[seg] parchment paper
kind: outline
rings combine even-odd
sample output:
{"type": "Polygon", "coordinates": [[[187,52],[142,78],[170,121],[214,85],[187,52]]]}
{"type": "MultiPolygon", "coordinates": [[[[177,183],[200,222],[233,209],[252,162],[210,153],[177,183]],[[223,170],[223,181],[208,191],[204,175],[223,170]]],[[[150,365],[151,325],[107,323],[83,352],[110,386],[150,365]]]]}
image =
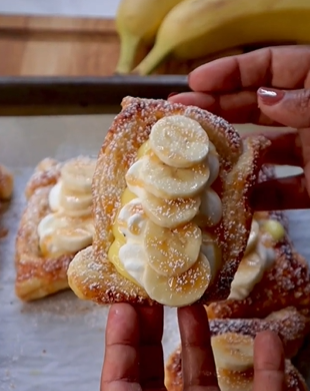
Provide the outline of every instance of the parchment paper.
{"type": "MultiPolygon", "coordinates": [[[[113,117],[107,116],[85,116],[10,118],[0,118],[0,161],[12,169],[15,176],[15,188],[13,200],[0,219],[0,226],[9,230],[8,235],[0,240],[0,390],[43,391],[80,391],[99,390],[99,381],[104,349],[104,332],[107,313],[108,309],[76,298],[72,292],[67,291],[46,299],[24,305],[14,296],[14,280],[15,276],[14,263],[15,237],[21,213],[25,205],[24,187],[36,164],[42,159],[48,156],[60,159],[65,159],[81,154],[96,156],[113,117]]],[[[298,250],[309,260],[310,256],[309,239],[310,211],[289,212],[291,236],[298,250]]],[[[179,334],[176,325],[176,310],[165,308],[165,330],[163,339],[165,358],[175,349],[179,340],[179,334]]],[[[307,348],[303,353],[302,366],[305,373],[310,367],[310,352],[307,348]]],[[[286,167],[278,171],[282,176],[293,172],[291,168],[286,167]]]]}

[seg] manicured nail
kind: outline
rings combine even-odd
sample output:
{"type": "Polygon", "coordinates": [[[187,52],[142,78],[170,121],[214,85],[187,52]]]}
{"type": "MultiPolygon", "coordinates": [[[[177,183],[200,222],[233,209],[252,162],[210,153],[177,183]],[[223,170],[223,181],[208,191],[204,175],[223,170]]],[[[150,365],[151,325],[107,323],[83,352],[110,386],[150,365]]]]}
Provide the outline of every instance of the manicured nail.
{"type": "Polygon", "coordinates": [[[168,97],[169,98],[178,94],[177,92],[173,92],[169,94],[168,97]]]}
{"type": "Polygon", "coordinates": [[[265,88],[259,88],[257,92],[257,93],[263,104],[271,106],[272,105],[274,105],[280,102],[283,98],[285,94],[285,92],[281,90],[265,88]]]}

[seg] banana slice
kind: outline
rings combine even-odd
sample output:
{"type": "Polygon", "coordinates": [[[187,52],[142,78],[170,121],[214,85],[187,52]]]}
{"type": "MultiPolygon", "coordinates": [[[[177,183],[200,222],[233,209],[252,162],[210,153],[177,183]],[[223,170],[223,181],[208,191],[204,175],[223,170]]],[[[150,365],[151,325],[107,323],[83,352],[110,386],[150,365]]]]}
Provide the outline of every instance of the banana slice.
{"type": "Polygon", "coordinates": [[[50,214],[42,219],[38,227],[38,232],[40,239],[40,245],[43,255],[51,256],[70,253],[74,253],[90,245],[92,242],[94,231],[93,225],[91,221],[85,221],[81,220],[80,222],[76,219],[72,220],[64,215],[56,214],[50,214]]]}
{"type": "Polygon", "coordinates": [[[214,355],[215,362],[217,368],[221,368],[226,369],[233,371],[244,371],[248,369],[253,367],[253,353],[254,341],[252,337],[236,333],[225,333],[220,335],[214,336],[211,339],[211,343],[214,355]]]}
{"type": "Polygon", "coordinates": [[[66,162],[63,166],[61,170],[61,177],[63,181],[65,186],[72,191],[84,193],[85,192],[91,192],[91,188],[92,180],[96,165],[96,160],[83,157],[73,159],[66,162]]]}
{"type": "Polygon", "coordinates": [[[218,177],[220,169],[220,163],[218,155],[214,146],[210,141],[209,150],[209,152],[207,156],[207,164],[210,170],[210,175],[207,184],[208,187],[210,187],[218,177]]]}
{"type": "Polygon", "coordinates": [[[266,259],[262,258],[258,253],[253,252],[248,255],[244,257],[239,265],[238,269],[235,275],[231,285],[231,291],[228,299],[242,300],[248,296],[254,287],[261,279],[264,273],[266,266],[266,259]]]}
{"type": "Polygon", "coordinates": [[[205,256],[201,252],[194,266],[181,275],[173,277],[160,276],[150,265],[146,265],[143,280],[143,285],[148,295],[154,300],[161,304],[173,307],[177,307],[189,305],[200,299],[206,290],[210,282],[211,276],[210,264],[205,256]]]}
{"type": "Polygon", "coordinates": [[[247,255],[253,251],[257,245],[258,240],[259,236],[259,223],[255,220],[253,218],[252,222],[251,229],[248,240],[247,245],[245,252],[245,255],[247,255]]]}
{"type": "Polygon", "coordinates": [[[156,273],[166,277],[177,276],[185,272],[195,264],[199,255],[202,241],[202,236],[201,231],[198,226],[192,223],[189,223],[182,227],[172,230],[158,226],[149,220],[146,225],[144,240],[144,247],[146,252],[148,264],[153,268],[156,273]]]}
{"type": "Polygon", "coordinates": [[[212,278],[214,278],[216,275],[221,266],[222,262],[222,257],[221,250],[216,244],[214,238],[209,234],[205,232],[202,232],[202,244],[201,249],[202,253],[206,256],[210,264],[212,278]]]}
{"type": "Polygon", "coordinates": [[[198,211],[201,204],[200,197],[190,198],[164,199],[155,196],[147,191],[143,191],[141,202],[144,210],[147,215],[153,222],[161,227],[164,227],[172,229],[178,226],[186,224],[194,218],[198,211]]]}
{"type": "MultiPolygon", "coordinates": [[[[204,189],[209,177],[210,171],[205,161],[191,168],[177,168],[168,166],[159,160],[155,154],[148,154],[134,164],[139,164],[139,173],[135,172],[135,181],[136,185],[145,188],[154,195],[161,198],[183,198],[194,197],[204,189]]],[[[133,171],[129,170],[127,176],[126,180],[128,180],[133,171]]]]}
{"type": "Polygon", "coordinates": [[[162,118],[155,123],[151,130],[149,139],[151,148],[161,161],[170,166],[178,168],[188,168],[203,161],[207,156],[209,148],[209,139],[207,133],[197,121],[182,115],[175,115],[162,118]]]}
{"type": "Polygon", "coordinates": [[[221,200],[217,193],[211,188],[206,188],[204,192],[201,195],[201,199],[200,212],[197,217],[199,221],[199,225],[205,227],[209,227],[217,225],[222,219],[223,209],[221,200]]]}

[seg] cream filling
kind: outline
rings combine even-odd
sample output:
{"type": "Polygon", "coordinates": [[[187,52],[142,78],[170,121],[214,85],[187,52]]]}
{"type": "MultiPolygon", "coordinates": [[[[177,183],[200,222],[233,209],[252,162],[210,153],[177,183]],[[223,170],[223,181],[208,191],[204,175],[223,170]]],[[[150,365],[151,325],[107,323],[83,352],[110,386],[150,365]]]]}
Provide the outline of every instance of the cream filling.
{"type": "Polygon", "coordinates": [[[95,161],[87,158],[77,158],[68,161],[63,167],[61,171],[61,176],[57,184],[51,190],[49,194],[49,205],[51,212],[42,219],[38,226],[38,232],[40,249],[43,255],[53,257],[69,253],[74,253],[86,247],[91,244],[94,233],[93,219],[91,215],[92,207],[91,182],[95,166],[95,161]]]}
{"type": "Polygon", "coordinates": [[[125,243],[120,247],[118,255],[122,267],[148,294],[151,298],[165,305],[176,306],[187,305],[196,301],[202,296],[218,269],[221,261],[221,256],[210,236],[202,233],[194,219],[203,220],[205,227],[217,225],[222,217],[222,204],[218,195],[210,187],[219,175],[219,162],[215,148],[210,142],[204,129],[195,121],[183,116],[164,117],[155,124],[151,131],[149,143],[150,149],[130,167],[126,175],[127,188],[137,197],[130,201],[121,208],[117,219],[118,229],[125,237],[125,243]],[[186,147],[182,146],[185,139],[186,147]]]}

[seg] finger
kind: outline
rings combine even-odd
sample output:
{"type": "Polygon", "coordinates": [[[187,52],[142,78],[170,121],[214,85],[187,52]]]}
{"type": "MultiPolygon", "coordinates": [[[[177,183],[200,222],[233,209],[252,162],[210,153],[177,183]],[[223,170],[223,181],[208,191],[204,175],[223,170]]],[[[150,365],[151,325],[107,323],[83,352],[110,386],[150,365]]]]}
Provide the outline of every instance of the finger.
{"type": "Polygon", "coordinates": [[[303,174],[299,175],[288,177],[269,180],[256,184],[252,191],[250,199],[251,205],[255,211],[262,211],[304,209],[310,208],[310,199],[307,191],[306,180],[303,174]]]}
{"type": "Polygon", "coordinates": [[[309,82],[310,66],[310,46],[287,46],[266,48],[239,55],[219,59],[203,65],[194,70],[189,76],[189,85],[192,90],[199,92],[230,92],[250,88],[258,88],[263,85],[289,89],[296,88],[302,88],[309,82]]]}
{"type": "Polygon", "coordinates": [[[261,113],[257,105],[257,96],[255,91],[246,90],[244,91],[228,94],[219,95],[215,95],[199,92],[191,92],[174,95],[168,98],[170,102],[196,106],[209,111],[224,118],[231,123],[251,123],[263,125],[274,126],[280,125],[261,113]]]}
{"type": "Polygon", "coordinates": [[[105,355],[101,378],[101,391],[132,391],[140,389],[139,380],[139,324],[137,312],[130,304],[113,304],[110,309],[107,322],[105,341],[105,355]]]}
{"type": "Polygon", "coordinates": [[[310,127],[310,89],[305,89],[289,91],[265,88],[260,88],[258,91],[258,104],[262,112],[272,119],[286,126],[297,128],[306,128],[310,127]]]}
{"type": "Polygon", "coordinates": [[[155,306],[153,307],[137,307],[137,311],[139,319],[140,329],[140,383],[143,389],[164,389],[164,364],[162,343],[163,329],[163,306],[155,306]]]}
{"type": "Polygon", "coordinates": [[[244,134],[243,138],[250,136],[262,135],[272,142],[268,148],[264,156],[264,164],[289,165],[294,166],[303,167],[303,159],[301,143],[300,137],[298,131],[286,130],[281,131],[249,132],[248,134],[244,134]]]}
{"type": "Polygon", "coordinates": [[[205,391],[219,391],[216,374],[215,364],[211,344],[209,325],[207,315],[203,306],[194,305],[194,306],[179,308],[178,311],[178,319],[181,337],[182,353],[183,387],[184,390],[188,391],[203,387],[205,391]]]}
{"type": "Polygon", "coordinates": [[[254,378],[253,391],[269,390],[276,391],[282,391],[285,389],[284,360],[284,355],[282,343],[277,335],[270,331],[267,331],[260,333],[256,336],[254,344],[254,378]]]}

